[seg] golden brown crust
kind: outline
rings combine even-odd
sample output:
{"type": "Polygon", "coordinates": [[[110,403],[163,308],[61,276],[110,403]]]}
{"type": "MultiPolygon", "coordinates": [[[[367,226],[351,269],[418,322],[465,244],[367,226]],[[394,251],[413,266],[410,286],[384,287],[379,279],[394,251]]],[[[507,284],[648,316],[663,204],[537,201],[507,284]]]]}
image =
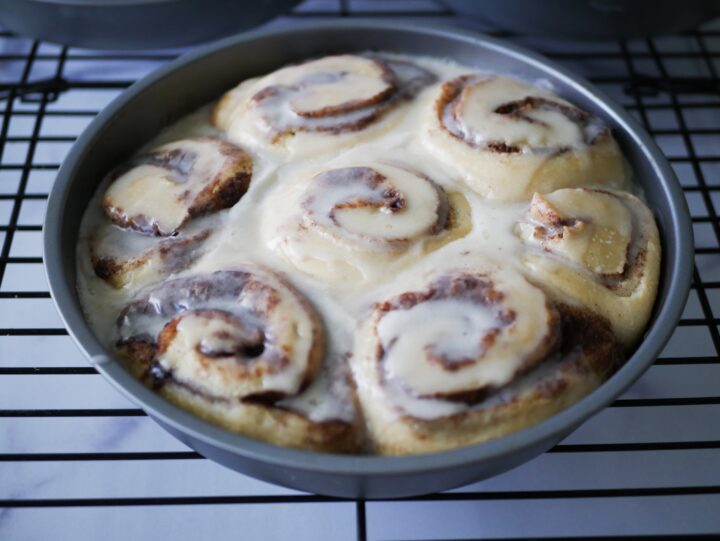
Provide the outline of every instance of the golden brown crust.
{"type": "Polygon", "coordinates": [[[242,149],[225,141],[210,137],[198,137],[197,140],[204,141],[212,141],[219,146],[221,153],[229,159],[229,166],[223,169],[198,195],[189,208],[188,213],[192,217],[229,208],[236,204],[247,190],[252,177],[253,165],[251,157],[242,149]]]}
{"type": "Polygon", "coordinates": [[[212,423],[234,432],[263,441],[281,446],[313,451],[337,453],[359,453],[363,447],[363,429],[359,418],[352,422],[338,419],[315,422],[298,412],[270,404],[254,403],[246,401],[229,402],[225,401],[211,401],[181,386],[170,383],[159,388],[159,393],[174,404],[212,423]]]}

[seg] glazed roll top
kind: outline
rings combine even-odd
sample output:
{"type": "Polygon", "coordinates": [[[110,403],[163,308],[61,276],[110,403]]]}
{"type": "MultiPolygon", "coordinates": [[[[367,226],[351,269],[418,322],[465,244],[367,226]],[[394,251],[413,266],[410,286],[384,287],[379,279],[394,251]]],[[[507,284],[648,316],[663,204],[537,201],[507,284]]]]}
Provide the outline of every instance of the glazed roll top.
{"type": "Polygon", "coordinates": [[[294,289],[273,273],[256,266],[243,269],[220,271],[207,275],[171,280],[151,290],[125,307],[118,320],[118,346],[120,353],[133,362],[146,364],[150,374],[159,385],[169,380],[208,398],[232,400],[253,398],[267,400],[276,400],[299,393],[313,380],[321,365],[324,353],[324,332],[315,311],[294,289]]]}
{"type": "Polygon", "coordinates": [[[325,57],[276,71],[252,83],[245,83],[229,93],[220,101],[213,114],[213,121],[216,126],[227,131],[231,139],[244,141],[253,133],[255,143],[265,147],[281,146],[286,143],[285,139],[305,133],[321,133],[335,135],[362,131],[404,100],[410,99],[421,89],[434,81],[434,75],[424,69],[409,62],[373,56],[339,55],[325,57]]]}
{"type": "Polygon", "coordinates": [[[301,203],[306,224],[342,242],[362,249],[377,250],[396,250],[419,238],[437,233],[445,227],[448,217],[448,204],[444,191],[430,179],[405,167],[383,163],[376,163],[371,166],[344,167],[323,172],[315,176],[305,191],[301,203]]]}
{"type": "Polygon", "coordinates": [[[446,81],[440,88],[425,131],[425,142],[436,155],[462,169],[470,186],[483,196],[505,200],[529,199],[533,192],[586,184],[605,184],[621,187],[625,182],[625,173],[621,155],[608,127],[602,120],[562,99],[549,90],[530,86],[513,79],[481,74],[468,74],[446,81]]]}
{"type": "Polygon", "coordinates": [[[546,301],[542,292],[510,273],[456,273],[432,281],[425,291],[405,293],[377,306],[374,323],[377,361],[380,365],[384,380],[415,397],[470,402],[479,400],[493,390],[507,385],[519,374],[526,372],[553,351],[558,342],[559,321],[556,311],[546,301]]]}
{"type": "Polygon", "coordinates": [[[435,106],[446,130],[469,145],[502,153],[550,153],[563,152],[593,143],[600,137],[606,137],[609,131],[606,125],[598,118],[545,91],[530,87],[515,80],[477,75],[461,76],[445,83],[443,97],[435,106]]]}
{"type": "Polygon", "coordinates": [[[144,234],[160,236],[174,235],[192,217],[227,208],[235,204],[247,190],[252,172],[252,160],[242,149],[219,139],[208,137],[199,137],[170,143],[132,160],[114,173],[114,178],[103,199],[103,207],[108,218],[118,225],[144,234]]]}
{"type": "Polygon", "coordinates": [[[578,302],[610,320],[617,335],[626,346],[633,345],[647,322],[655,296],[659,272],[660,252],[659,236],[651,213],[639,199],[625,192],[578,188],[560,190],[547,194],[535,194],[525,216],[518,226],[518,233],[529,249],[523,261],[534,277],[568,302],[578,302]]]}
{"type": "MultiPolygon", "coordinates": [[[[528,283],[521,275],[511,269],[501,269],[488,266],[481,270],[448,272],[434,279],[422,290],[406,292],[378,304],[359,338],[356,375],[361,381],[360,389],[376,388],[395,415],[431,420],[462,412],[473,404],[483,401],[553,355],[560,342],[560,322],[557,310],[547,300],[542,291],[528,283]]],[[[365,404],[372,411],[374,406],[365,404]]]]}

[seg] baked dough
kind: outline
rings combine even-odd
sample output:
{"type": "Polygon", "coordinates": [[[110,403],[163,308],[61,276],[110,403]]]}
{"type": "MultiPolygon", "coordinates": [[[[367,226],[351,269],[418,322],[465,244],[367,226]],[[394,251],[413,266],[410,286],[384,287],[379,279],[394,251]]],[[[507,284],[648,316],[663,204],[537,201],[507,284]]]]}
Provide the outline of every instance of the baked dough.
{"type": "Polygon", "coordinates": [[[247,190],[252,176],[253,162],[249,155],[238,147],[215,137],[203,136],[174,141],[137,156],[110,173],[108,186],[102,198],[102,206],[106,219],[99,223],[90,235],[89,254],[95,274],[115,288],[145,285],[164,278],[189,266],[205,252],[213,232],[221,227],[221,221],[215,214],[234,205],[247,190]]]}
{"type": "Polygon", "coordinates": [[[433,277],[422,289],[407,291],[377,304],[359,337],[354,363],[361,403],[375,452],[382,454],[414,454],[445,450],[499,437],[538,422],[574,403],[600,384],[622,358],[622,353],[606,321],[586,311],[551,302],[542,291],[510,268],[487,265],[483,268],[461,269],[433,277]]]}
{"type": "Polygon", "coordinates": [[[517,230],[526,247],[522,261],[530,277],[564,302],[581,305],[607,319],[619,340],[628,350],[638,343],[650,317],[658,286],[661,256],[660,238],[652,213],[640,199],[626,192],[583,188],[559,190],[548,194],[535,194],[517,230]]]}
{"type": "Polygon", "coordinates": [[[298,178],[284,178],[280,187],[284,197],[278,197],[278,205],[268,208],[263,221],[263,230],[268,246],[289,261],[299,270],[328,283],[350,287],[379,281],[390,268],[399,269],[428,253],[466,234],[472,226],[468,202],[460,192],[447,192],[430,177],[407,163],[380,158],[345,160],[325,166],[318,171],[306,172],[298,178]]]}
{"type": "Polygon", "coordinates": [[[408,101],[413,99],[422,89],[435,81],[435,75],[411,61],[376,55],[339,55],[325,57],[278,70],[262,78],[245,81],[223,96],[213,111],[212,123],[227,133],[230,140],[255,148],[298,158],[341,148],[347,148],[390,129],[396,124],[408,101]]]}
{"type": "Polygon", "coordinates": [[[319,372],[326,363],[325,333],[323,325],[312,306],[282,278],[263,268],[248,266],[209,274],[173,279],[147,291],[127,305],[118,317],[116,350],[134,373],[160,391],[170,400],[217,424],[264,440],[289,446],[328,450],[350,450],[357,447],[359,441],[353,408],[354,392],[341,365],[330,369],[321,379],[319,372]],[[325,393],[340,394],[337,399],[345,402],[342,417],[318,420],[304,414],[303,408],[292,408],[293,398],[300,397],[306,392],[317,393],[319,385],[325,393]]]}
{"type": "Polygon", "coordinates": [[[607,125],[600,119],[560,98],[549,90],[530,86],[514,79],[483,74],[467,74],[444,82],[437,91],[434,106],[426,108],[423,138],[426,148],[440,159],[454,165],[472,189],[484,197],[506,201],[529,199],[533,193],[580,185],[627,186],[622,155],[607,125]]]}
{"type": "Polygon", "coordinates": [[[159,236],[170,236],[176,234],[191,218],[233,206],[247,190],[252,173],[252,160],[241,148],[218,139],[209,137],[200,137],[167,144],[132,160],[113,173],[113,181],[103,197],[103,207],[109,219],[120,226],[130,228],[141,233],[159,236]]]}

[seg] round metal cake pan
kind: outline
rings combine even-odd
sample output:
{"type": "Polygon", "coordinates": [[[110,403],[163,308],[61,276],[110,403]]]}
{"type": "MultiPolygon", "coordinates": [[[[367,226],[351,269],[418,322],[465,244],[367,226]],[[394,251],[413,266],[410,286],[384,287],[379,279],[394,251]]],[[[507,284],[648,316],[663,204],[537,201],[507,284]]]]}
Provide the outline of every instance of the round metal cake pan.
{"type": "Polygon", "coordinates": [[[610,404],[651,365],[676,327],[689,291],[693,257],[693,241],[691,224],[683,193],[666,159],[646,132],[624,110],[586,82],[537,55],[504,42],[455,29],[442,29],[355,20],[299,25],[290,29],[260,31],[225,39],[176,60],[137,83],[101,112],[76,142],[61,169],[49,199],[44,231],[45,262],[52,295],[71,336],[104,376],[167,430],[196,451],[230,468],[267,481],[315,493],[345,497],[384,498],[418,495],[455,487],[509,470],[550,448],[595,413],[610,404]],[[535,81],[548,80],[559,94],[605,119],[612,127],[656,217],[663,241],[662,277],[654,314],[643,341],[625,365],[598,389],[573,406],[539,424],[497,440],[447,452],[408,457],[342,456],[281,448],[226,431],[172,405],[127,373],[103,344],[97,340],[83,316],[77,294],[75,253],[81,217],[102,176],[165,127],[248,77],[266,73],[285,64],[332,53],[365,51],[371,49],[450,58],[469,65],[535,81]]]}

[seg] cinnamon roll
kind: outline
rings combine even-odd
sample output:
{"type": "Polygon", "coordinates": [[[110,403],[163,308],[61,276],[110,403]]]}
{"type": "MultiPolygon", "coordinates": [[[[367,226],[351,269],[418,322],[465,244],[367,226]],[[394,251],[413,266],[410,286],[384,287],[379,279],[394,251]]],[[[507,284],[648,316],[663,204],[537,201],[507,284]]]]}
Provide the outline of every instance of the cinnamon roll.
{"type": "Polygon", "coordinates": [[[91,262],[97,276],[116,288],[152,282],[188,267],[204,252],[209,238],[220,222],[206,216],[234,205],[247,190],[252,172],[252,160],[241,148],[216,138],[204,136],[169,143],[131,160],[110,174],[112,181],[101,200],[106,219],[92,234],[89,249],[91,262]]]}
{"type": "Polygon", "coordinates": [[[531,86],[509,78],[471,73],[446,81],[441,87],[433,107],[428,110],[423,139],[428,149],[441,159],[458,167],[464,175],[469,186],[482,196],[503,200],[522,200],[530,197],[532,193],[582,185],[605,185],[613,187],[624,187],[626,179],[622,155],[607,125],[600,119],[560,98],[549,90],[531,86]]]}
{"type": "Polygon", "coordinates": [[[278,212],[276,205],[268,209],[266,233],[271,246],[304,272],[327,281],[353,285],[388,271],[388,265],[407,263],[420,256],[466,234],[471,228],[469,205],[461,193],[448,193],[432,179],[409,165],[395,161],[368,159],[336,163],[307,178],[287,179],[281,188],[286,192],[284,208],[278,212]]]}
{"type": "Polygon", "coordinates": [[[217,128],[225,130],[231,140],[267,149],[294,152],[300,150],[321,151],[340,146],[349,146],[377,127],[380,121],[434,81],[435,77],[431,72],[410,61],[372,55],[346,55],[326,57],[281,69],[262,78],[246,81],[222,97],[213,112],[212,121],[217,128]]]}
{"type": "Polygon", "coordinates": [[[496,438],[538,422],[574,403],[600,384],[621,360],[621,354],[607,321],[588,312],[550,301],[543,292],[510,268],[488,265],[480,269],[462,269],[449,272],[435,278],[421,290],[405,292],[375,305],[374,311],[360,334],[354,366],[360,400],[375,452],[383,454],[408,454],[438,451],[496,438]]]}
{"type": "Polygon", "coordinates": [[[176,234],[190,218],[231,207],[238,201],[248,188],[252,172],[252,159],[241,149],[220,139],[204,136],[173,142],[155,149],[149,153],[135,158],[113,173],[113,182],[105,193],[102,204],[107,217],[117,225],[145,234],[165,237],[176,234]]]}
{"type": "Polygon", "coordinates": [[[345,451],[354,449],[358,443],[358,431],[352,406],[354,391],[340,368],[326,368],[321,378],[320,372],[325,362],[325,334],[321,321],[308,301],[277,275],[260,267],[247,267],[170,280],[145,292],[126,306],[117,319],[117,350],[132,372],[157,389],[169,400],[212,422],[240,433],[282,445],[312,449],[345,451]],[[313,394],[315,401],[303,398],[304,392],[313,394]],[[332,407],[333,400],[343,406],[332,407]]]}
{"type": "Polygon", "coordinates": [[[548,194],[536,193],[517,229],[527,249],[523,261],[530,277],[566,302],[579,304],[608,319],[620,341],[628,348],[637,342],[650,317],[658,285],[661,251],[659,235],[652,213],[640,199],[626,192],[583,188],[557,190],[548,194]]]}

